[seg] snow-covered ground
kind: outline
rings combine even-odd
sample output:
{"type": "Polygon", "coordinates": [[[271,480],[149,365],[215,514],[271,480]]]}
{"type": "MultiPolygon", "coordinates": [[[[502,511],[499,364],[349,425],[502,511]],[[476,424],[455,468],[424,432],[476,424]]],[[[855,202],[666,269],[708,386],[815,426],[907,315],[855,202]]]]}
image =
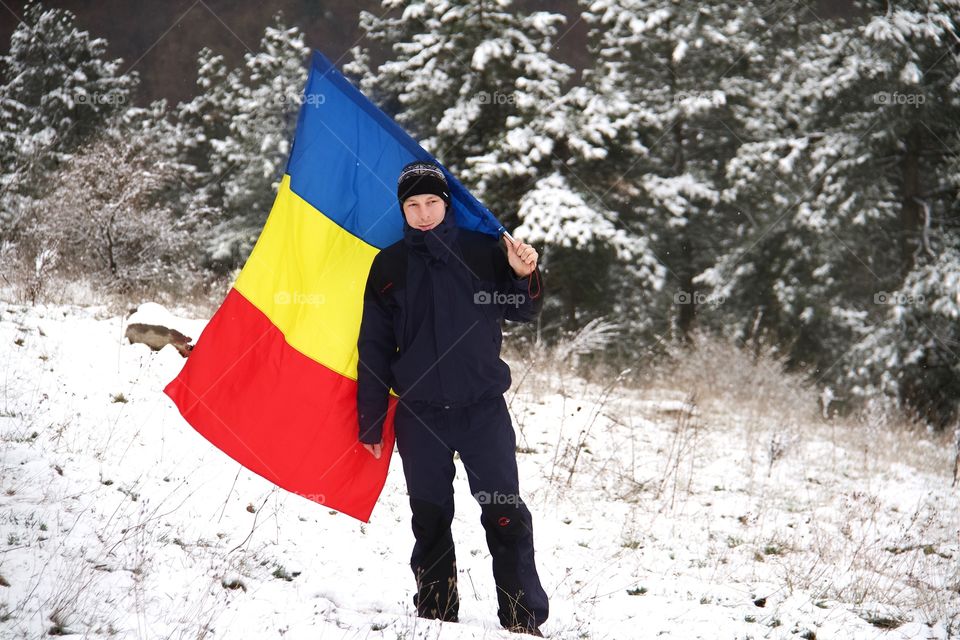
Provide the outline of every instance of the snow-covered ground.
{"type": "MultiPolygon", "coordinates": [[[[800,424],[787,413],[722,410],[687,405],[683,390],[630,390],[592,385],[555,371],[526,374],[518,363],[509,399],[518,433],[522,493],[534,516],[538,568],[552,604],[544,635],[561,639],[943,638],[960,636],[960,513],[946,445],[893,430],[819,421],[800,424]]],[[[457,516],[454,526],[460,572],[461,623],[418,620],[412,613],[412,578],[407,564],[413,540],[399,457],[395,455],[385,491],[367,525],[273,486],[222,454],[186,424],[161,388],[178,373],[184,359],[170,346],[157,353],[123,339],[126,319],[93,307],[23,307],[0,302],[0,638],[30,638],[69,632],[92,638],[518,638],[498,628],[489,554],[462,469],[457,478],[457,516]]],[[[174,319],[174,327],[197,339],[204,322],[174,319]]]]}

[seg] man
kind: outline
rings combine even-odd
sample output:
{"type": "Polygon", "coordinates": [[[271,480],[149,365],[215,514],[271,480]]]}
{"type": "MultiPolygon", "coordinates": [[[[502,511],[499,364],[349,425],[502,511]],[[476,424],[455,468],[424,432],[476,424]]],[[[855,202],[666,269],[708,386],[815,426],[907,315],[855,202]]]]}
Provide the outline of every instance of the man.
{"type": "Polygon", "coordinates": [[[414,601],[419,616],[456,622],[459,606],[455,552],[450,527],[454,512],[454,451],[459,452],[473,496],[479,501],[497,589],[500,623],[511,631],[543,637],[538,628],[548,617],[548,601],[535,568],[531,514],[519,496],[515,434],[503,395],[511,383],[509,367],[500,359],[501,319],[529,322],[539,314],[542,302],[537,252],[529,245],[457,228],[451,206],[450,192],[442,171],[432,163],[414,162],[403,167],[398,179],[398,197],[405,220],[403,239],[381,251],[374,259],[367,279],[359,338],[358,401],[360,443],[378,459],[382,454],[382,424],[387,412],[389,388],[399,395],[394,424],[410,502],[415,543],[410,562],[417,583],[414,601]]]}

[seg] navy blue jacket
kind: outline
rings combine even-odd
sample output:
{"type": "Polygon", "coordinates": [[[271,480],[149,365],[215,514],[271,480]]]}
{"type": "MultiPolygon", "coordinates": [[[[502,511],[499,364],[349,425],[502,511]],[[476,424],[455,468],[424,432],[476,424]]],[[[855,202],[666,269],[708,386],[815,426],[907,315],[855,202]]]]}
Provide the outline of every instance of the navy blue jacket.
{"type": "Polygon", "coordinates": [[[542,277],[538,269],[528,277],[517,278],[507,260],[506,249],[499,238],[457,227],[450,211],[439,225],[425,233],[404,223],[404,238],[377,253],[367,278],[358,343],[358,406],[360,442],[380,443],[390,387],[411,407],[427,405],[462,406],[503,394],[511,386],[510,367],[500,358],[502,319],[528,323],[538,315],[542,306],[542,277]]]}

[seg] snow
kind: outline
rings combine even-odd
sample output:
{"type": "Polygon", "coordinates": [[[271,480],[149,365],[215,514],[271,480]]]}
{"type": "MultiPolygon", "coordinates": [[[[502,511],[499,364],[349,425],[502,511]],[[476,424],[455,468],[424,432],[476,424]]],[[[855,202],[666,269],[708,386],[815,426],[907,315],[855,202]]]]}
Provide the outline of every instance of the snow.
{"type": "Polygon", "coordinates": [[[911,85],[919,85],[922,79],[923,73],[916,63],[912,61],[905,64],[900,74],[900,79],[904,84],[911,85]]]}
{"type": "Polygon", "coordinates": [[[489,40],[479,43],[474,50],[470,65],[471,69],[478,71],[485,69],[488,64],[493,60],[504,59],[512,57],[515,53],[513,46],[510,42],[500,39],[489,40]]]}
{"type": "Polygon", "coordinates": [[[869,38],[875,40],[880,43],[889,44],[893,41],[899,44],[904,44],[905,40],[904,36],[888,19],[880,17],[874,17],[869,24],[864,27],[864,34],[869,38]]]}
{"type": "Polygon", "coordinates": [[[663,177],[652,175],[646,176],[644,180],[644,186],[654,200],[676,218],[684,218],[692,208],[692,202],[701,200],[715,205],[719,200],[719,195],[710,184],[699,181],[696,177],[686,174],[674,177],[663,177]]]}
{"type": "Polygon", "coordinates": [[[673,62],[678,64],[682,61],[685,56],[688,46],[685,41],[680,41],[676,46],[672,54],[672,58],[673,62]]]}
{"type": "Polygon", "coordinates": [[[627,233],[612,222],[614,213],[598,211],[572,190],[566,180],[561,175],[554,173],[539,181],[536,186],[521,199],[519,210],[521,224],[514,233],[527,242],[585,249],[589,249],[604,242],[614,248],[622,259],[629,260],[637,246],[633,246],[627,233]]]}
{"type": "MultiPolygon", "coordinates": [[[[126,321],[171,321],[196,336],[204,321],[178,317],[153,304],[141,305],[131,318],[115,317],[96,307],[0,305],[0,355],[4,385],[0,407],[0,538],[7,541],[0,563],[0,637],[41,637],[56,625],[85,637],[376,638],[516,638],[498,628],[489,554],[462,471],[456,481],[458,512],[454,523],[462,599],[460,624],[425,621],[412,616],[412,580],[407,563],[413,542],[399,456],[393,455],[388,483],[368,525],[274,487],[218,451],[184,422],[161,388],[179,372],[184,360],[171,348],[154,353],[121,337],[126,321]]],[[[853,429],[833,422],[760,421],[747,409],[692,406],[680,391],[619,389],[612,395],[569,374],[544,369],[507,393],[518,437],[522,492],[534,516],[538,568],[552,604],[544,635],[559,639],[710,638],[831,638],[857,639],[948,638],[949,617],[960,610],[957,563],[960,511],[949,485],[947,452],[923,439],[876,428],[853,429]],[[880,629],[864,620],[879,615],[903,621],[893,630],[880,629]]]]}
{"type": "Polygon", "coordinates": [[[196,335],[200,335],[198,329],[202,331],[202,325],[198,326],[197,321],[186,320],[173,314],[160,304],[149,302],[139,305],[134,313],[126,318],[125,325],[138,323],[164,326],[171,329],[177,330],[186,335],[191,335],[186,329],[197,331],[196,335]]]}

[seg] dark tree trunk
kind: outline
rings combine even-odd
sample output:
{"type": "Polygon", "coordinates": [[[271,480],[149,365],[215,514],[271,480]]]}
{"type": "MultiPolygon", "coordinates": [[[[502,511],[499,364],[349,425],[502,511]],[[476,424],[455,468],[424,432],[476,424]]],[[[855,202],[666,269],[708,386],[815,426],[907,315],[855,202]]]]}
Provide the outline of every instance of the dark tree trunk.
{"type": "Polygon", "coordinates": [[[922,139],[920,129],[914,128],[906,135],[904,155],[901,160],[902,194],[900,222],[900,253],[901,279],[905,277],[913,268],[920,241],[920,235],[923,224],[924,212],[919,198],[921,193],[920,176],[920,158],[922,147],[922,139]]]}
{"type": "MultiPolygon", "coordinates": [[[[680,263],[677,267],[680,291],[684,292],[684,298],[680,300],[677,320],[680,339],[686,341],[694,325],[697,309],[697,292],[693,281],[695,257],[693,253],[693,245],[686,228],[677,237],[678,245],[678,256],[680,263]]],[[[684,121],[681,117],[674,125],[673,137],[675,146],[674,167],[674,175],[679,176],[685,172],[686,165],[684,150],[684,121]]]]}

